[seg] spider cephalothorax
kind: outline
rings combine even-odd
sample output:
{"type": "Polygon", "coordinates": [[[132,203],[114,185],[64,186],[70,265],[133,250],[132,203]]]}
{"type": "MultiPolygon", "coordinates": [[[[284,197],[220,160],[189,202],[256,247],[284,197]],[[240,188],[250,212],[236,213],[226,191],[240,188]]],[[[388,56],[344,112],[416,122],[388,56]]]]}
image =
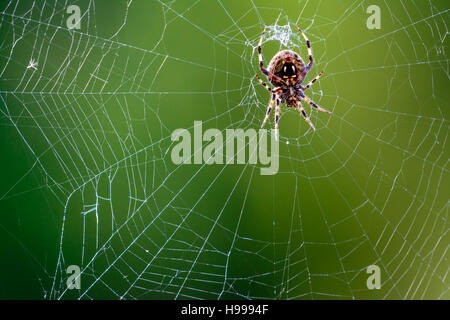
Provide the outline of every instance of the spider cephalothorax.
{"type": "Polygon", "coordinates": [[[280,109],[280,104],[285,102],[288,107],[296,107],[300,112],[304,118],[315,131],[315,128],[303,108],[301,104],[303,100],[318,110],[331,114],[332,113],[320,107],[309,99],[303,92],[309,88],[318,80],[323,73],[322,70],[307,86],[302,86],[302,82],[312,67],[313,59],[310,43],[303,31],[296,26],[305,40],[308,48],[309,63],[306,66],[302,59],[296,52],[289,50],[284,50],[277,53],[270,61],[268,69],[265,69],[262,58],[261,46],[265,31],[263,30],[258,47],[259,64],[262,72],[266,75],[270,83],[276,88],[272,89],[256,75],[259,81],[272,95],[266,115],[261,127],[265,127],[264,126],[276,101],[275,126],[276,132],[278,132],[278,125],[280,109]]]}

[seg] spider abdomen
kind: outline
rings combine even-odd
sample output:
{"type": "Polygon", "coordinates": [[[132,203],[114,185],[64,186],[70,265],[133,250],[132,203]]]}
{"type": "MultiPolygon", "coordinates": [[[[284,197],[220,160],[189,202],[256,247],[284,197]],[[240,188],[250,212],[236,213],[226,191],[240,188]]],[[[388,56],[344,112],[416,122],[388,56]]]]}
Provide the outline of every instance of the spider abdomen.
{"type": "MultiPolygon", "coordinates": [[[[301,83],[304,77],[303,72],[305,69],[305,65],[302,59],[296,52],[289,50],[284,50],[277,53],[271,60],[268,67],[268,71],[274,74],[282,79],[289,85],[295,85],[301,83]]],[[[275,79],[270,79],[272,84],[277,87],[284,85],[275,79]]]]}

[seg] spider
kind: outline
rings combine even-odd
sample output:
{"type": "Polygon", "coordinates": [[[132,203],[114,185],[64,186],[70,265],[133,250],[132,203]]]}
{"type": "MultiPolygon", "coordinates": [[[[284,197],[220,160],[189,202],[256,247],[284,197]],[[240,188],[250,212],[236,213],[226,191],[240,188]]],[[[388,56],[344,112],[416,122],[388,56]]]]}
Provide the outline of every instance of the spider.
{"type": "Polygon", "coordinates": [[[302,30],[297,25],[296,27],[302,35],[308,48],[309,62],[306,66],[301,57],[296,52],[289,50],[284,50],[279,52],[271,59],[268,69],[264,68],[263,63],[261,47],[266,28],[263,31],[258,46],[259,65],[261,72],[265,74],[270,83],[276,88],[272,89],[256,75],[258,80],[272,95],[266,114],[261,127],[263,128],[272,110],[274,103],[276,103],[275,120],[275,127],[276,139],[278,139],[278,125],[280,113],[280,104],[285,102],[287,107],[295,107],[312,128],[315,132],[315,128],[302,106],[301,101],[303,100],[317,110],[331,114],[332,113],[320,107],[305,95],[304,91],[311,87],[323,74],[323,69],[307,86],[302,86],[302,82],[310,70],[313,64],[313,57],[310,42],[302,30]]]}

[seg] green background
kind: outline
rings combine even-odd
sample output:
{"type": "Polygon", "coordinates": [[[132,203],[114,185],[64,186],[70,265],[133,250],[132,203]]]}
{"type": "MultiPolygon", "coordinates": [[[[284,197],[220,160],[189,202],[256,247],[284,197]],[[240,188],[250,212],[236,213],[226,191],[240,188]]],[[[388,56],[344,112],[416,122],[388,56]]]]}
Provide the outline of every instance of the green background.
{"type": "Polygon", "coordinates": [[[448,1],[191,1],[73,1],[82,10],[81,30],[67,29],[66,2],[38,1],[4,1],[0,6],[0,136],[2,148],[0,198],[0,298],[7,299],[253,299],[449,299],[448,246],[449,144],[448,1]],[[293,49],[306,58],[306,47],[293,25],[303,28],[311,41],[316,62],[307,80],[325,69],[325,75],[307,92],[311,99],[334,114],[319,113],[304,105],[318,131],[312,132],[297,112],[283,108],[280,123],[280,172],[274,176],[260,176],[258,165],[174,165],[170,159],[171,133],[179,127],[192,131],[194,120],[202,120],[204,129],[259,128],[270,96],[253,77],[259,72],[256,48],[263,27],[268,26],[263,52],[265,63],[281,48],[293,49]],[[67,266],[78,265],[82,268],[81,290],[66,290],[67,266]],[[366,267],[373,264],[381,267],[381,290],[368,290],[366,267]],[[381,30],[366,28],[367,6],[374,4],[381,8],[381,30]],[[27,67],[32,59],[37,62],[36,70],[27,67]],[[279,40],[288,31],[285,46],[279,40]]]}

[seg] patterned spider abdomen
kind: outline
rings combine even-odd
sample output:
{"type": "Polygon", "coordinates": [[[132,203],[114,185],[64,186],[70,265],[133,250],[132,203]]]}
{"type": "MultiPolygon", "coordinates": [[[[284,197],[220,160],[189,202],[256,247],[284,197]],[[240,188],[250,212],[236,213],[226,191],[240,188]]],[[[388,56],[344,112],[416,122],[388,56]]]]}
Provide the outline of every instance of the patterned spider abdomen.
{"type": "MultiPolygon", "coordinates": [[[[289,50],[284,50],[277,53],[271,60],[268,67],[268,71],[283,79],[290,87],[302,82],[305,75],[302,74],[305,69],[305,65],[302,59],[296,52],[289,50]]],[[[284,85],[275,79],[268,80],[276,87],[280,87],[284,85]]]]}

